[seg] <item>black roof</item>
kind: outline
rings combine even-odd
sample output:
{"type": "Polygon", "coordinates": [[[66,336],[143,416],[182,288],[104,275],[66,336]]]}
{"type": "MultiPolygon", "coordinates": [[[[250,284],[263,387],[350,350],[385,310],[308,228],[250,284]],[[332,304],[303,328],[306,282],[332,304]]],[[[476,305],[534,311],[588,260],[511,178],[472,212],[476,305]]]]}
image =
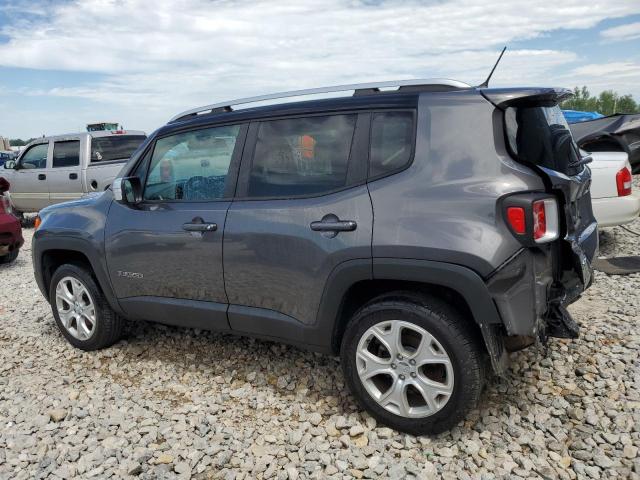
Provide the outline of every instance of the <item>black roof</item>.
{"type": "MultiPolygon", "coordinates": [[[[416,108],[420,92],[416,91],[410,91],[402,92],[394,91],[392,92],[381,92],[364,95],[358,95],[317,100],[311,100],[240,109],[231,111],[217,111],[204,114],[185,116],[167,124],[159,129],[158,133],[161,134],[169,130],[173,131],[179,129],[202,125],[210,125],[220,123],[229,123],[242,122],[273,117],[315,113],[349,111],[364,109],[409,108],[416,108]]],[[[458,92],[462,90],[457,90],[450,93],[458,92]]]]}
{"type": "Polygon", "coordinates": [[[419,88],[402,88],[398,90],[366,93],[334,98],[283,103],[236,110],[218,110],[207,113],[187,115],[170,122],[157,130],[157,135],[198,126],[244,122],[275,117],[315,113],[349,111],[364,109],[417,108],[419,96],[426,94],[444,96],[476,95],[481,94],[489,101],[500,108],[513,104],[540,103],[557,103],[572,94],[569,90],[556,88],[534,87],[499,88],[459,88],[449,89],[421,87],[419,88]]]}

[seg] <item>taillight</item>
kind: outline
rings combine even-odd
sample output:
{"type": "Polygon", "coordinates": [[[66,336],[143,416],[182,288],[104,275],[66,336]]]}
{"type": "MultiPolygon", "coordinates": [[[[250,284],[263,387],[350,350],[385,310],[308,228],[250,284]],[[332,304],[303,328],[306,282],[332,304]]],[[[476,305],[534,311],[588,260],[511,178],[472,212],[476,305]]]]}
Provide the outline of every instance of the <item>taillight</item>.
{"type": "Polygon", "coordinates": [[[632,177],[630,169],[627,167],[625,167],[616,173],[616,181],[618,196],[626,196],[631,195],[632,191],[632,177]]]}
{"type": "Polygon", "coordinates": [[[527,193],[512,195],[504,199],[504,212],[506,221],[514,235],[525,245],[532,246],[553,241],[559,237],[559,226],[558,207],[556,199],[545,194],[527,193]]]}
{"type": "Polygon", "coordinates": [[[538,241],[541,238],[546,234],[546,211],[544,201],[537,201],[533,203],[533,234],[534,240],[538,241]]]}
{"type": "Polygon", "coordinates": [[[533,214],[533,238],[536,243],[546,243],[557,239],[559,235],[558,208],[556,200],[552,198],[538,200],[533,202],[532,210],[533,214]]]}
{"type": "Polygon", "coordinates": [[[525,213],[524,208],[520,207],[507,207],[507,219],[509,223],[513,229],[515,233],[519,234],[523,234],[526,232],[525,213]]]}

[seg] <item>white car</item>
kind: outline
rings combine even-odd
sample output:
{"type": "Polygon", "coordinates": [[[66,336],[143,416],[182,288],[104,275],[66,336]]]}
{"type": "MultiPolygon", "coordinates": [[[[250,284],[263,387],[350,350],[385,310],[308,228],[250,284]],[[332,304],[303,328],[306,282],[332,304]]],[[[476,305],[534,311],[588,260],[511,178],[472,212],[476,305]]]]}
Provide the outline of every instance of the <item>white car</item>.
{"type": "Polygon", "coordinates": [[[589,154],[594,160],[588,164],[592,173],[592,179],[591,192],[593,211],[599,227],[608,227],[630,223],[638,217],[640,212],[640,196],[633,193],[632,176],[627,154],[623,152],[594,152],[589,154]]]}

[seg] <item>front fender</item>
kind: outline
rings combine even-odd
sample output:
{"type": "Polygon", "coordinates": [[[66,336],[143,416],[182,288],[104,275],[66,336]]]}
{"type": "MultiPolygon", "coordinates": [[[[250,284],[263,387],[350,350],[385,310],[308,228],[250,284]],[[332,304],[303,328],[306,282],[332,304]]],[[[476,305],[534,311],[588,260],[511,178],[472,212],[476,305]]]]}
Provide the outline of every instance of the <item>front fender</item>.
{"type": "Polygon", "coordinates": [[[47,251],[67,251],[77,253],[85,257],[91,266],[97,281],[111,307],[119,314],[123,313],[114,293],[108,273],[104,248],[104,227],[112,199],[109,191],[99,195],[48,207],[40,212],[41,222],[40,226],[34,235],[32,246],[32,257],[35,277],[42,294],[48,299],[48,291],[46,273],[43,263],[43,257],[47,251]]]}
{"type": "Polygon", "coordinates": [[[50,279],[47,276],[43,258],[45,254],[50,251],[67,251],[81,254],[87,259],[90,264],[96,279],[111,308],[120,315],[124,314],[118,302],[113,290],[106,268],[103,257],[96,253],[96,246],[85,239],[62,235],[50,236],[45,234],[40,236],[33,242],[32,249],[32,256],[35,278],[40,290],[47,300],[49,299],[48,283],[50,279]]]}

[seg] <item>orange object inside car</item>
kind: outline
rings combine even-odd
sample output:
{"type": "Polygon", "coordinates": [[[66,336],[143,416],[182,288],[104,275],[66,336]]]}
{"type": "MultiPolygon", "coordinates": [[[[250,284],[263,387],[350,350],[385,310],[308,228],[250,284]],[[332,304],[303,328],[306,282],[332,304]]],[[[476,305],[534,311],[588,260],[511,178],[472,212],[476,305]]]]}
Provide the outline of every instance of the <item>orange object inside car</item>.
{"type": "Polygon", "coordinates": [[[301,153],[302,158],[310,159],[314,159],[314,152],[316,141],[312,136],[308,135],[301,135],[299,143],[299,149],[301,153]]]}

